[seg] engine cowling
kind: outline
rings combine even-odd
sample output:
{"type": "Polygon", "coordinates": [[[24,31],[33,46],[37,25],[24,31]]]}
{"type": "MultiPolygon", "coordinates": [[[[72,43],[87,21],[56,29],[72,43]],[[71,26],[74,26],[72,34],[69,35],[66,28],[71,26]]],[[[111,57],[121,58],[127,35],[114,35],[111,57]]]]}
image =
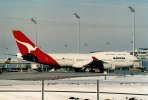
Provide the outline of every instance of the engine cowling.
{"type": "Polygon", "coordinates": [[[109,63],[103,63],[104,69],[115,69],[115,66],[109,63]]]}
{"type": "Polygon", "coordinates": [[[132,68],[136,69],[140,68],[138,69],[143,68],[142,63],[142,62],[138,60],[133,62],[133,67],[132,68]]]}
{"type": "Polygon", "coordinates": [[[39,67],[38,68],[39,65],[35,63],[32,63],[31,66],[32,69],[38,69],[39,67]]]}

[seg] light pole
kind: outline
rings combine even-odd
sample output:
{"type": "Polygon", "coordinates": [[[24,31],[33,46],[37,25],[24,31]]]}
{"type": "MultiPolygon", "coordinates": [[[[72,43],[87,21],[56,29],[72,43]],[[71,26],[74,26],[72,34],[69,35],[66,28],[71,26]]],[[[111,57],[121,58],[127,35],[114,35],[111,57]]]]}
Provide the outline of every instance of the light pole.
{"type": "MultiPolygon", "coordinates": [[[[6,50],[7,55],[8,54],[8,52],[9,48],[7,46],[6,50]]],[[[8,68],[8,64],[6,64],[6,70],[8,68]]],[[[7,60],[9,58],[8,55],[7,56],[7,60]]]]}
{"type": "Polygon", "coordinates": [[[74,13],[75,16],[78,20],[78,53],[80,53],[80,16],[76,13],[74,13]]]}
{"type": "Polygon", "coordinates": [[[106,42],[106,43],[108,46],[108,51],[110,51],[110,46],[111,46],[110,42],[106,42]]]}
{"type": "Polygon", "coordinates": [[[135,5],[134,8],[130,6],[128,7],[129,9],[133,14],[133,56],[135,56],[135,5]]]}
{"type": "Polygon", "coordinates": [[[84,45],[86,48],[86,53],[88,53],[88,44],[86,43],[84,43],[84,45]]]}
{"type": "Polygon", "coordinates": [[[66,52],[66,48],[69,46],[66,44],[64,44],[65,48],[65,54],[66,52]]]}
{"type": "Polygon", "coordinates": [[[33,18],[31,18],[31,20],[35,26],[35,43],[37,47],[37,38],[36,25],[37,23],[35,19],[33,18]]]}

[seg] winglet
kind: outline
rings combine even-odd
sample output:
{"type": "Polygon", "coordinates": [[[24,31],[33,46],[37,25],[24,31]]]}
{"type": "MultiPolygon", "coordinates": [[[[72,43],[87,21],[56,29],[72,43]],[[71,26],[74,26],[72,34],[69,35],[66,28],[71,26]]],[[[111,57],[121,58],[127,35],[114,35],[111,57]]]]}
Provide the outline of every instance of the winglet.
{"type": "Polygon", "coordinates": [[[11,58],[8,58],[5,62],[6,64],[10,64],[11,60],[11,58]]]}
{"type": "Polygon", "coordinates": [[[93,61],[98,61],[98,59],[96,57],[92,56],[93,61]]]}

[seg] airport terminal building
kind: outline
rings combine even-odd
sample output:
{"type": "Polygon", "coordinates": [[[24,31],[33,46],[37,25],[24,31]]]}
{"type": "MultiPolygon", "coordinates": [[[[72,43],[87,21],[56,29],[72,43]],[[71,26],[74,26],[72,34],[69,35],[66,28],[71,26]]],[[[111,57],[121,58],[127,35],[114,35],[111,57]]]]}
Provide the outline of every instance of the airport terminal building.
{"type": "MultiPolygon", "coordinates": [[[[5,60],[0,60],[0,69],[3,69],[5,71],[28,71],[34,68],[31,67],[36,67],[40,68],[41,71],[47,71],[51,69],[50,67],[46,65],[38,64],[36,66],[30,63],[23,63],[16,60],[18,59],[14,60],[10,60],[12,61],[10,63],[5,61],[7,61],[7,59],[5,60]]],[[[141,60],[141,64],[140,65],[147,68],[145,69],[148,69],[148,48],[139,48],[135,50],[135,54],[137,58],[141,60]]],[[[129,51],[132,56],[133,52],[131,51],[129,51]]]]}
{"type": "MultiPolygon", "coordinates": [[[[147,69],[148,69],[148,48],[139,48],[135,50],[135,54],[137,58],[141,60],[141,65],[147,69]]],[[[133,53],[133,51],[130,51],[131,56],[133,53]]]]}

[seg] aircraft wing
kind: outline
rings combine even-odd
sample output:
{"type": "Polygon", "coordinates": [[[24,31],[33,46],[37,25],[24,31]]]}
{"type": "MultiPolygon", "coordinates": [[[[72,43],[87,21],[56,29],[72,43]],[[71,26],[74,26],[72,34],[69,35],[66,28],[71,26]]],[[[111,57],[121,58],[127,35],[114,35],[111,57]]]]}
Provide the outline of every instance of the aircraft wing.
{"type": "Polygon", "coordinates": [[[80,61],[74,64],[72,67],[78,68],[82,68],[86,66],[98,65],[99,62],[99,65],[104,63],[102,62],[104,61],[98,60],[95,56],[94,58],[93,55],[91,60],[84,61],[80,61]]]}
{"type": "Polygon", "coordinates": [[[100,60],[93,56],[92,59],[94,60],[88,65],[93,66],[94,65],[101,66],[105,69],[115,69],[115,66],[113,65],[112,64],[110,61],[106,61],[100,60]]]}
{"type": "Polygon", "coordinates": [[[103,64],[102,61],[97,59],[96,57],[92,56],[92,59],[90,60],[84,61],[80,61],[74,64],[72,67],[78,68],[82,68],[86,66],[98,65],[98,63],[99,61],[99,64],[103,64]]]}
{"type": "Polygon", "coordinates": [[[89,64],[93,61],[93,58],[91,62],[91,60],[85,61],[80,61],[74,64],[72,67],[79,68],[81,68],[89,64]]]}
{"type": "Polygon", "coordinates": [[[74,64],[72,67],[78,68],[82,68],[86,66],[96,66],[101,67],[101,66],[105,69],[109,69],[107,68],[113,69],[116,67],[112,65],[111,62],[108,62],[100,60],[93,56],[91,60],[85,61],[80,61],[74,64]]]}

